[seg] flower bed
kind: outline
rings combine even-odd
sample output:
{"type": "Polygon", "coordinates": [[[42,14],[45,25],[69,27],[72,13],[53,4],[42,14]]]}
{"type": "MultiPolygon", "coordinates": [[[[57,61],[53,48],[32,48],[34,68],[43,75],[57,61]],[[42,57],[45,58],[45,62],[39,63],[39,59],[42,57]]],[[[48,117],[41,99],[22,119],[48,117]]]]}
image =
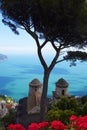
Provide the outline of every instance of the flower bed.
{"type": "MultiPolygon", "coordinates": [[[[73,114],[70,118],[70,124],[67,126],[63,123],[61,121],[55,120],[49,123],[50,122],[43,122],[37,123],[33,123],[28,126],[28,130],[87,130],[87,115],[80,117],[78,117],[74,115],[73,114]]],[[[20,124],[10,124],[7,128],[7,130],[27,130],[20,124]]]]}

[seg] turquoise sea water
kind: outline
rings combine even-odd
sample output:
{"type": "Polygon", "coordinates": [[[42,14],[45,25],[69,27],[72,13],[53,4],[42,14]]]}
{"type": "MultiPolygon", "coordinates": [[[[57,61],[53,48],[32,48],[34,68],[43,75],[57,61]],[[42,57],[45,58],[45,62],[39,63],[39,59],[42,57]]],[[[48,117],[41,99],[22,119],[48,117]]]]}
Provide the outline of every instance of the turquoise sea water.
{"type": "MultiPolygon", "coordinates": [[[[21,98],[22,98],[28,95],[29,86],[29,82],[35,78],[38,78],[42,83],[43,77],[43,69],[38,59],[35,55],[31,56],[32,55],[27,56],[19,55],[12,56],[14,55],[9,55],[7,60],[0,62],[0,94],[6,95],[11,97],[15,99],[17,101],[21,98]]],[[[76,67],[69,67],[69,63],[68,62],[64,62],[56,65],[52,72],[50,76],[49,83],[48,96],[52,96],[52,91],[56,90],[55,89],[55,82],[60,78],[64,78],[69,84],[69,94],[71,95],[82,96],[87,94],[87,74],[86,70],[87,66],[87,62],[80,63],[80,64],[78,63],[76,67]]],[[[50,59],[51,58],[48,59],[48,63],[50,59]]]]}

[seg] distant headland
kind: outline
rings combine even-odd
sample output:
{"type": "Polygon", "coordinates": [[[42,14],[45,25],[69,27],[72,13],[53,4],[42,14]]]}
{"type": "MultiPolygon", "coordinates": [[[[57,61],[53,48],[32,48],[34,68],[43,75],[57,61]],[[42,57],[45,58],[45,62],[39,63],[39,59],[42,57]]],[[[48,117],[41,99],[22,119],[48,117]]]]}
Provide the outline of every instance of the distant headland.
{"type": "Polygon", "coordinates": [[[3,61],[7,59],[7,56],[3,54],[0,54],[0,61],[3,61]]]}

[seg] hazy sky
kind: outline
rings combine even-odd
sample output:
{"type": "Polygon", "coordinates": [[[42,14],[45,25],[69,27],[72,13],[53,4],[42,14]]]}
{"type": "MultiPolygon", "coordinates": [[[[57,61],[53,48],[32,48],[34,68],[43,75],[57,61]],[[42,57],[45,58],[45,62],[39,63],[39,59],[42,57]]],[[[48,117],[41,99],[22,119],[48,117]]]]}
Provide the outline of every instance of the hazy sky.
{"type": "Polygon", "coordinates": [[[21,34],[18,35],[14,34],[9,27],[3,24],[2,21],[2,17],[0,13],[0,53],[9,54],[15,54],[20,53],[18,54],[25,53],[23,54],[28,53],[35,53],[36,51],[36,46],[35,42],[27,32],[26,34],[26,31],[19,29],[19,33],[21,34]]]}
{"type": "MultiPolygon", "coordinates": [[[[2,17],[0,13],[0,53],[5,54],[36,54],[37,52],[37,48],[36,44],[34,40],[25,30],[19,29],[19,33],[21,34],[18,35],[14,34],[9,27],[3,24],[2,21],[2,17]]],[[[44,51],[47,56],[48,54],[48,56],[52,54],[53,55],[52,51],[53,52],[51,47],[50,44],[46,44],[48,45],[45,47],[44,46],[44,51]]]]}

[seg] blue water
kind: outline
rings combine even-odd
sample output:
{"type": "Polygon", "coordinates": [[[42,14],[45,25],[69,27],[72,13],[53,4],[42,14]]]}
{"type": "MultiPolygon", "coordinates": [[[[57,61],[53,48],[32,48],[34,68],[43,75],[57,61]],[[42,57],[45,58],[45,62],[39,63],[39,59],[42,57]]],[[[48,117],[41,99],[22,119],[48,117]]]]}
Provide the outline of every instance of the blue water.
{"type": "MultiPolygon", "coordinates": [[[[21,98],[26,97],[28,94],[29,86],[29,82],[35,78],[38,78],[42,83],[43,79],[43,69],[37,57],[34,54],[33,56],[31,55],[23,56],[25,55],[9,55],[7,60],[0,62],[0,94],[9,96],[16,100],[17,101],[21,98]]],[[[56,65],[52,72],[50,76],[49,83],[48,96],[52,96],[52,91],[56,90],[55,89],[55,83],[58,79],[63,78],[69,83],[69,90],[68,90],[70,95],[82,96],[87,94],[87,74],[86,70],[87,66],[87,62],[80,63],[80,64],[78,63],[76,67],[71,67],[69,66],[69,62],[64,62],[56,65]]],[[[50,58],[46,60],[50,61],[49,60],[50,58]]]]}

